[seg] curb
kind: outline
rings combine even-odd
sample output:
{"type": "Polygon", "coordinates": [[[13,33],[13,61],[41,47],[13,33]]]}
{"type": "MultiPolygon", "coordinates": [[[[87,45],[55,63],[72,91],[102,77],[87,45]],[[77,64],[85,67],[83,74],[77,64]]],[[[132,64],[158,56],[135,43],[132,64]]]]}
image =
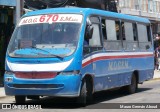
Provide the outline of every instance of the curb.
{"type": "Polygon", "coordinates": [[[0,99],[7,97],[8,96],[0,96],[0,99]]]}
{"type": "Polygon", "coordinates": [[[160,79],[160,77],[155,77],[157,78],[150,79],[153,80],[160,79]]]}

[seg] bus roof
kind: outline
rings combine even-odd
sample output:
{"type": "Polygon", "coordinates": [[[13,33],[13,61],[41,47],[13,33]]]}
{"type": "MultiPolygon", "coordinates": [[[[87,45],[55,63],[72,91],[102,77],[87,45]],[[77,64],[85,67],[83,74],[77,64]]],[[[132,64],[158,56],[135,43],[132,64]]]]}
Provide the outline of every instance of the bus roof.
{"type": "Polygon", "coordinates": [[[124,14],[118,13],[107,11],[95,9],[89,8],[80,8],[74,7],[71,7],[67,8],[54,8],[39,10],[34,11],[26,13],[23,17],[37,15],[47,14],[54,13],[74,13],[86,15],[92,15],[90,14],[96,15],[100,15],[110,17],[122,19],[127,20],[139,22],[146,23],[150,23],[150,21],[148,19],[136,16],[133,16],[124,14]]]}

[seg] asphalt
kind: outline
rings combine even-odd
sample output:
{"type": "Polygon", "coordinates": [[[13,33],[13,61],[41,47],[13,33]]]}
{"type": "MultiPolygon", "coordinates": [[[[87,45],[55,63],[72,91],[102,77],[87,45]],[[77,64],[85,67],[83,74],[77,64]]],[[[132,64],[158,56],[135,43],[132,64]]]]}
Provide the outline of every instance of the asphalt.
{"type": "MultiPolygon", "coordinates": [[[[4,89],[3,84],[0,84],[0,98],[2,98],[6,97],[4,89]]],[[[160,71],[156,71],[155,69],[154,74],[154,76],[152,80],[155,81],[153,80],[160,79],[160,71]]],[[[2,77],[1,80],[0,81],[2,81],[2,77]]]]}

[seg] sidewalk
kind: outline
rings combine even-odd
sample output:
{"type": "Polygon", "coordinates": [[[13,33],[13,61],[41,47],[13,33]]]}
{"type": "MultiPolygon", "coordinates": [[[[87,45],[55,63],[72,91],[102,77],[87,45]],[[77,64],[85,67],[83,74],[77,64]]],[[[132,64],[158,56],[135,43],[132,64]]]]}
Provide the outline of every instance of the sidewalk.
{"type": "Polygon", "coordinates": [[[3,78],[4,77],[0,76],[0,98],[1,98],[6,96],[4,90],[4,88],[3,85],[4,87],[3,82],[3,78]]]}
{"type": "Polygon", "coordinates": [[[6,96],[5,94],[4,87],[0,87],[0,98],[2,98],[6,96]]]}
{"type": "Polygon", "coordinates": [[[160,71],[155,71],[157,70],[154,71],[154,75],[153,79],[155,79],[160,78],[160,71]]]}
{"type": "Polygon", "coordinates": [[[0,76],[0,98],[2,98],[6,96],[4,91],[3,82],[3,77],[0,76]]]}
{"type": "MultiPolygon", "coordinates": [[[[0,86],[0,98],[6,97],[4,90],[4,88],[1,84],[0,86]]],[[[154,74],[153,80],[154,79],[158,79],[159,78],[160,80],[160,71],[156,71],[155,69],[154,74]]]]}

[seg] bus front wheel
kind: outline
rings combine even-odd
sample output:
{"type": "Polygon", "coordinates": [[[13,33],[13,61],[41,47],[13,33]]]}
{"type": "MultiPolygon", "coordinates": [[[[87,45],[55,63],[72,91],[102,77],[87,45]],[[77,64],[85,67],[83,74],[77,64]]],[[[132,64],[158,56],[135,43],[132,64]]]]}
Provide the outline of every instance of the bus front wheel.
{"type": "Polygon", "coordinates": [[[15,96],[15,99],[16,103],[25,103],[26,97],[24,96],[15,96]]]}
{"type": "Polygon", "coordinates": [[[84,79],[82,83],[82,84],[80,92],[80,96],[78,98],[78,102],[81,106],[85,106],[87,101],[87,91],[86,80],[84,79]]]}

